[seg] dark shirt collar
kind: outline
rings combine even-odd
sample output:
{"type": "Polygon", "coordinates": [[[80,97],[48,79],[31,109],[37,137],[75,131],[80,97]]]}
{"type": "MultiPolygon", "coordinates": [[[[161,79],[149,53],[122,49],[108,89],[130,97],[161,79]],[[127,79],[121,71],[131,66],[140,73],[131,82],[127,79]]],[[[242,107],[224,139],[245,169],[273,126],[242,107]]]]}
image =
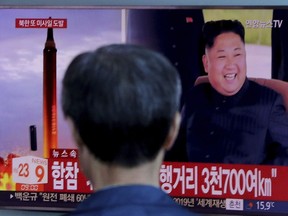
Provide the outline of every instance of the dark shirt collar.
{"type": "Polygon", "coordinates": [[[223,103],[223,102],[231,104],[231,103],[234,104],[238,102],[243,96],[247,91],[249,87],[249,81],[247,77],[246,78],[242,86],[239,91],[235,94],[231,96],[225,96],[216,91],[212,86],[212,97],[214,101],[214,103],[218,104],[219,102],[223,103]]]}

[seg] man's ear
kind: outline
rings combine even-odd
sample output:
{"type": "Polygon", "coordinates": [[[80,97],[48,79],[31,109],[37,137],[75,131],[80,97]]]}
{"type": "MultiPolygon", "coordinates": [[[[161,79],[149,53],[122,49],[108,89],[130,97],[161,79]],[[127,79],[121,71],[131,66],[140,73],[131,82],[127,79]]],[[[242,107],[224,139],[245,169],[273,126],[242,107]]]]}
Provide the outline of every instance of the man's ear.
{"type": "Polygon", "coordinates": [[[205,72],[208,73],[208,63],[209,65],[208,61],[207,56],[205,53],[202,57],[202,61],[205,72]]]}
{"type": "Polygon", "coordinates": [[[164,147],[164,148],[166,151],[172,148],[173,145],[177,137],[179,131],[181,119],[181,116],[179,112],[176,112],[168,134],[165,140],[164,147]]]}

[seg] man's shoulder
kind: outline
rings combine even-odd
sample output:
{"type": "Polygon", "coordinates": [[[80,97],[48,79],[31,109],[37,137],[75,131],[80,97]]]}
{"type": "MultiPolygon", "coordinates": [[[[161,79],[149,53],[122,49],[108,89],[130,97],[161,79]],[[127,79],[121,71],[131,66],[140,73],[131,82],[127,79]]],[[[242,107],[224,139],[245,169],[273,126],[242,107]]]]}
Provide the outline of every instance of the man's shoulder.
{"type": "Polygon", "coordinates": [[[255,81],[251,80],[249,80],[249,95],[252,91],[254,95],[258,93],[259,96],[263,98],[274,98],[281,96],[278,92],[271,88],[260,84],[255,81]]]}
{"type": "Polygon", "coordinates": [[[164,205],[160,203],[156,202],[152,205],[150,204],[146,205],[145,202],[141,204],[139,203],[128,203],[124,205],[119,205],[113,206],[109,205],[105,206],[101,206],[90,208],[92,207],[85,209],[77,209],[69,214],[65,215],[68,216],[90,216],[94,215],[101,216],[120,216],[124,215],[137,216],[180,216],[178,215],[185,216],[198,216],[194,212],[186,207],[181,206],[177,204],[173,205],[164,205]]]}
{"type": "Polygon", "coordinates": [[[264,85],[262,85],[253,80],[248,80],[249,84],[249,87],[252,88],[257,89],[261,91],[265,91],[273,93],[278,94],[275,90],[271,88],[264,85]]]}
{"type": "Polygon", "coordinates": [[[95,216],[93,215],[102,216],[121,216],[125,215],[134,216],[180,216],[178,215],[185,216],[199,216],[191,211],[188,210],[186,211],[181,210],[181,211],[170,210],[170,209],[154,211],[154,212],[149,211],[145,211],[137,209],[128,209],[124,210],[116,208],[116,209],[111,208],[107,209],[96,210],[84,211],[78,211],[72,212],[69,214],[64,215],[67,216],[95,216]]]}
{"type": "Polygon", "coordinates": [[[211,93],[213,89],[210,83],[208,82],[206,83],[201,83],[192,87],[191,89],[190,87],[190,90],[188,94],[189,94],[189,97],[201,97],[205,94],[209,94],[211,93]]]}
{"type": "Polygon", "coordinates": [[[115,216],[118,215],[144,216],[157,215],[174,216],[178,215],[189,216],[189,215],[194,216],[194,214],[189,210],[179,205],[170,197],[165,192],[158,188],[151,186],[137,185],[132,186],[125,186],[113,187],[102,190],[94,193],[78,207],[75,211],[71,213],[71,216],[76,215],[86,216],[95,215],[115,216]]]}
{"type": "Polygon", "coordinates": [[[200,83],[198,84],[193,86],[192,89],[196,90],[207,89],[213,88],[212,87],[210,83],[211,82],[202,82],[204,83],[200,83]]]}

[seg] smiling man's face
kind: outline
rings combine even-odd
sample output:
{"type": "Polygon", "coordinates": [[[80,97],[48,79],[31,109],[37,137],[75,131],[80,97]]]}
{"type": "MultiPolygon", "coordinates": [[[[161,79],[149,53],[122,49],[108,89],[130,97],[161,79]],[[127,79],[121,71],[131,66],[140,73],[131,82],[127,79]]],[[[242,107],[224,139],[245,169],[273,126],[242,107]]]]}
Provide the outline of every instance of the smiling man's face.
{"type": "Polygon", "coordinates": [[[203,63],[205,70],[208,74],[209,81],[213,87],[217,91],[221,94],[226,96],[230,96],[236,94],[240,90],[242,86],[245,81],[246,75],[246,55],[245,46],[240,37],[240,36],[232,32],[227,32],[219,35],[215,38],[214,45],[210,48],[206,48],[205,53],[202,58],[203,63]]]}

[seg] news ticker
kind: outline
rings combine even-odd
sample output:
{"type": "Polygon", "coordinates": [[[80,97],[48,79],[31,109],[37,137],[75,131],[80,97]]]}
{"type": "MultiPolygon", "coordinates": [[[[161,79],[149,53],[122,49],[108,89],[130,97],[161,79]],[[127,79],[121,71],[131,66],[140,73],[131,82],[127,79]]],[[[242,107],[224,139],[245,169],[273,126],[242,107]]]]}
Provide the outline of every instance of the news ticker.
{"type": "MultiPolygon", "coordinates": [[[[288,213],[288,194],[284,191],[288,177],[288,167],[282,166],[224,164],[200,163],[163,162],[160,169],[159,181],[161,189],[174,198],[175,201],[182,205],[193,208],[217,208],[221,210],[242,211],[285,212],[288,213]]],[[[93,191],[91,185],[79,168],[78,153],[76,149],[53,149],[50,153],[50,158],[42,158],[31,156],[16,157],[12,159],[12,170],[10,184],[14,185],[12,192],[11,199],[15,201],[21,201],[19,197],[21,193],[26,193],[26,198],[29,193],[33,193],[40,197],[44,194],[61,194],[61,200],[63,200],[64,194],[70,194],[68,197],[74,197],[74,199],[83,201],[71,194],[89,194],[93,191]]],[[[0,181],[3,181],[0,176],[0,181]]]]}

